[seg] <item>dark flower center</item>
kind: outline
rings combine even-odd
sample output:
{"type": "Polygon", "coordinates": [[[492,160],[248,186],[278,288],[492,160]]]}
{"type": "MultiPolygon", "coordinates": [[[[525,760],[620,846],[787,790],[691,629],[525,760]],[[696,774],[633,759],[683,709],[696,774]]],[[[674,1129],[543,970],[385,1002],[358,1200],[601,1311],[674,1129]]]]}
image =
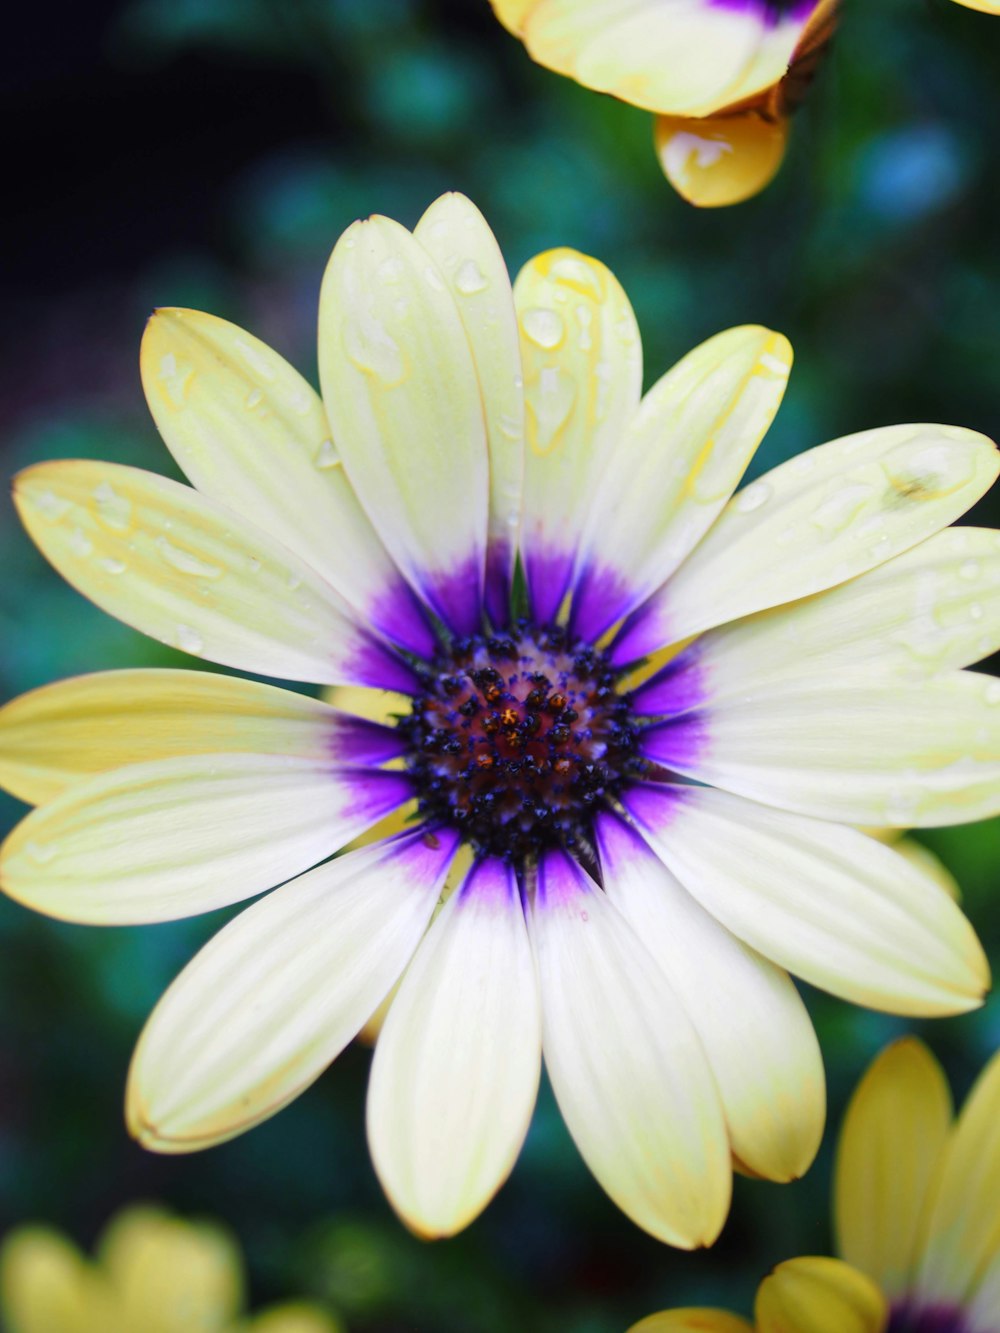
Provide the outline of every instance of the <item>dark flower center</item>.
{"type": "Polygon", "coordinates": [[[536,627],[520,621],[511,637],[474,637],[456,641],[426,671],[424,691],[414,701],[412,712],[399,723],[410,743],[407,763],[416,783],[421,813],[429,820],[456,826],[477,851],[522,863],[550,846],[589,848],[592,819],[643,768],[629,698],[615,689],[618,675],[602,654],[556,627],[536,627]]]}

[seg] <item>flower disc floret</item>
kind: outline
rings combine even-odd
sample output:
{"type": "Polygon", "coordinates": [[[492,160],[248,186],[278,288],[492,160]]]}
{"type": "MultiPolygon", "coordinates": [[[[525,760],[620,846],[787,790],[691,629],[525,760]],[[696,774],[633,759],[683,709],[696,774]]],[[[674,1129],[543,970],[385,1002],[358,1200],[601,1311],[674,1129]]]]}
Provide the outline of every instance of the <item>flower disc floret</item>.
{"type": "Polygon", "coordinates": [[[431,821],[454,825],[478,852],[502,856],[519,863],[551,846],[589,847],[592,817],[643,769],[630,699],[615,688],[620,675],[604,656],[557,625],[541,628],[520,621],[512,634],[498,637],[469,637],[458,640],[427,671],[424,689],[399,725],[409,742],[408,765],[417,785],[421,813],[431,821]]]}

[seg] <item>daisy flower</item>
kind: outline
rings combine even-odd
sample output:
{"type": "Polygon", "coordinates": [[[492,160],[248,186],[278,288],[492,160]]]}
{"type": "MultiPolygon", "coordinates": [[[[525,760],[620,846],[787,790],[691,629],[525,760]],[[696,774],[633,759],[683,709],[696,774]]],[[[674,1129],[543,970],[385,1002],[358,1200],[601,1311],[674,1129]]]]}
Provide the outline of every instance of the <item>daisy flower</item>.
{"type": "Polygon", "coordinates": [[[529,261],[512,291],[495,238],[470,202],[453,194],[435,202],[412,233],[384,217],[353,225],[336,245],[323,282],[318,336],[323,400],[276,353],[230,323],[191,311],[161,311],[149,323],[140,361],[149,404],[165,441],[195,488],[127,467],[78,460],[40,464],[17,477],[16,502],[31,535],[59,570],[99,606],[165,642],[231,667],[296,681],[386,691],[387,723],[259,682],[203,672],[128,670],[69,680],[15,700],[0,713],[0,776],[36,809],[12,832],[0,855],[2,886],[14,899],[62,919],[98,923],[151,922],[224,907],[289,881],[223,927],[170,986],[142,1034],[127,1083],[127,1124],[146,1147],[176,1153],[212,1146],[273,1115],[314,1081],[400,982],[374,1053],[366,1118],[375,1167],[398,1213],[422,1235],[450,1235],[476,1216],[510,1171],[530,1122],[543,1056],[565,1121],[597,1180],[640,1227],[677,1246],[710,1243],[728,1212],[732,1165],[784,1181],[806,1170],[823,1129],[823,1072],[814,1032],[788,971],[855,1002],[906,1014],[960,1013],[981,1003],[989,968],[970,925],[934,876],[853,825],[931,825],[982,818],[1000,809],[1000,681],[960,669],[1000,645],[1000,533],[947,527],[994,482],[999,455],[982,435],[943,425],[892,426],[821,445],[733,494],[783,395],[792,354],[784,337],[756,326],[730,329],[693,351],[643,395],[640,338],[626,294],[602,263],[565,249],[529,261]],[[410,801],[417,814],[404,828],[327,859],[410,801]]]}
{"type": "Polygon", "coordinates": [[[640,0],[629,4],[614,0],[490,0],[497,17],[539,64],[655,114],[654,140],[661,167],[674,188],[688,201],[704,208],[743,202],[766,187],[779,169],[786,150],[790,117],[801,103],[835,27],[841,0],[640,0]]]}
{"type": "Polygon", "coordinates": [[[64,1235],[41,1225],[24,1225],[7,1234],[0,1248],[0,1300],[6,1333],[191,1333],[343,1333],[342,1324],[317,1306],[302,1302],[276,1305],[249,1317],[244,1314],[244,1272],[238,1247],[226,1231],[213,1223],[184,1221],[155,1206],[141,1205],[124,1209],[112,1219],[98,1240],[95,1259],[86,1258],[64,1235]]]}
{"type": "MultiPolygon", "coordinates": [[[[834,1185],[834,1223],[842,1261],[811,1257],[780,1264],[758,1289],[754,1326],[763,1332],[816,1333],[828,1329],[856,1333],[994,1333],[1000,1326],[1000,1052],[981,1074],[958,1118],[954,1119],[949,1088],[941,1066],[921,1041],[906,1037],[881,1052],[863,1077],[848,1107],[839,1142],[834,1185]]],[[[687,1329],[709,1333],[751,1333],[751,1324],[719,1309],[668,1310],[637,1323],[630,1333],[680,1333],[687,1329]]]]}

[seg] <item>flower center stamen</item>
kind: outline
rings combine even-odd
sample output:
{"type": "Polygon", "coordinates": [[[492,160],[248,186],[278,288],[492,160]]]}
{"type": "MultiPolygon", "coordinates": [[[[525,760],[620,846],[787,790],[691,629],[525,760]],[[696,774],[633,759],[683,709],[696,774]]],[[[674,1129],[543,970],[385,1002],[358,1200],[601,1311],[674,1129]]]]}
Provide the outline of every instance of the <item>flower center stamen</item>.
{"type": "Polygon", "coordinates": [[[643,769],[629,698],[615,690],[617,674],[603,655],[556,627],[536,628],[522,621],[509,638],[473,637],[456,641],[427,671],[425,688],[400,726],[409,739],[408,766],[416,784],[421,812],[427,819],[456,826],[477,851],[521,862],[550,846],[571,847],[589,834],[593,816],[643,769]]]}

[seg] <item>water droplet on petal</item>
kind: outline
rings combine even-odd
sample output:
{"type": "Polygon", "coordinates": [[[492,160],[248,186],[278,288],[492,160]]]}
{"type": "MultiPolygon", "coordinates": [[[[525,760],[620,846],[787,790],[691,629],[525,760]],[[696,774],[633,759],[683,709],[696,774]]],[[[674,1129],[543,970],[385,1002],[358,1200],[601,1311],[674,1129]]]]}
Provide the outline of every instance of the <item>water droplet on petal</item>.
{"type": "Polygon", "coordinates": [[[254,388],[247,396],[245,403],[245,407],[251,411],[261,404],[264,397],[263,393],[260,389],[254,388]]]}
{"type": "Polygon", "coordinates": [[[91,554],[94,548],[93,544],[80,527],[75,527],[72,531],[70,535],[68,544],[73,554],[81,557],[85,557],[91,554]]]}
{"type": "Polygon", "coordinates": [[[734,501],[735,507],[741,513],[753,512],[763,506],[770,498],[772,494],[772,488],[769,483],[759,480],[738,493],[734,501]]]}
{"type": "Polygon", "coordinates": [[[204,652],[204,641],[201,635],[189,626],[182,624],[177,624],[177,646],[182,650],[193,655],[199,655],[204,652]]]}
{"type": "Polygon", "coordinates": [[[72,507],[71,502],[56,495],[52,490],[45,490],[32,497],[38,510],[48,518],[58,522],[72,507]]]}
{"type": "Polygon", "coordinates": [[[486,277],[476,261],[470,258],[459,267],[455,277],[455,285],[458,291],[465,295],[473,295],[485,290],[488,284],[486,277]]]}
{"type": "Polygon", "coordinates": [[[382,261],[378,266],[377,275],[385,284],[397,283],[404,275],[405,267],[402,260],[396,256],[390,256],[382,261]]]}
{"type": "Polygon", "coordinates": [[[565,334],[565,325],[560,315],[551,309],[534,307],[524,311],[521,317],[521,325],[526,337],[538,346],[546,350],[554,349],[563,341],[565,334]]]}
{"type": "Polygon", "coordinates": [[[407,373],[405,363],[399,346],[380,322],[373,317],[358,319],[348,319],[344,325],[344,342],[346,354],[356,368],[378,380],[388,388],[403,382],[407,373]]]}
{"type": "Polygon", "coordinates": [[[961,578],[972,582],[980,577],[981,569],[979,562],[970,559],[965,561],[960,565],[959,574],[961,578]]]}
{"type": "Polygon", "coordinates": [[[316,467],[322,470],[333,468],[340,462],[338,453],[331,439],[326,439],[321,444],[314,460],[316,467]]]}
{"type": "Polygon", "coordinates": [[[115,575],[119,575],[125,573],[128,567],[126,562],[120,559],[113,557],[103,557],[97,562],[101,569],[110,574],[115,575]]]}
{"type": "Polygon", "coordinates": [[[993,705],[1000,703],[1000,680],[994,680],[987,685],[984,692],[985,698],[987,703],[993,705]]]}
{"type": "Polygon", "coordinates": [[[32,860],[41,865],[45,865],[52,861],[58,852],[58,845],[54,843],[41,843],[31,840],[25,844],[25,852],[32,860]]]}
{"type": "Polygon", "coordinates": [[[156,540],[156,545],[164,560],[173,568],[182,573],[194,576],[213,579],[221,577],[225,570],[220,566],[203,560],[193,554],[174,545],[161,535],[156,540]]]}
{"type": "Polygon", "coordinates": [[[96,506],[98,518],[109,528],[115,531],[126,531],[131,524],[132,505],[130,501],[116,492],[109,482],[101,482],[92,493],[96,506]]]}

